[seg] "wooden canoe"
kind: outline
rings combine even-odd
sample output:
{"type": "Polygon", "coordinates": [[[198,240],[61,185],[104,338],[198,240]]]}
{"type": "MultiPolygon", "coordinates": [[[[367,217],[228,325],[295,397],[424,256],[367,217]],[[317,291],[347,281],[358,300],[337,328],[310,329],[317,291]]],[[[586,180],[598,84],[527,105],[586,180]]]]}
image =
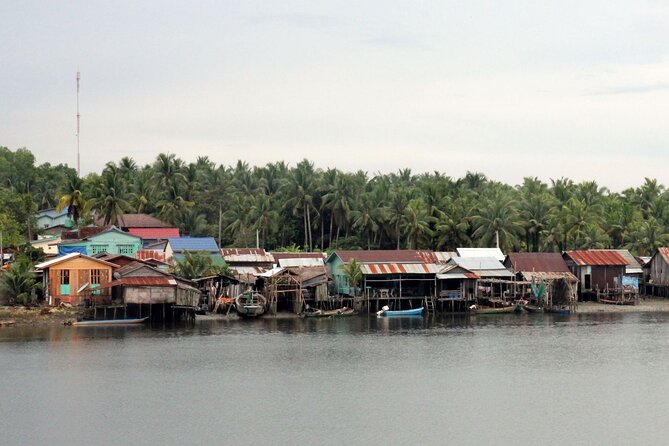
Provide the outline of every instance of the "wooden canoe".
{"type": "Polygon", "coordinates": [[[245,292],[235,298],[235,307],[237,312],[240,316],[248,318],[260,316],[265,313],[267,299],[261,294],[254,292],[245,292]]]}
{"type": "Polygon", "coordinates": [[[317,310],[303,313],[304,318],[335,318],[346,317],[351,316],[356,314],[352,308],[342,307],[344,308],[332,310],[317,310]]]}
{"type": "Polygon", "coordinates": [[[470,308],[470,311],[474,314],[503,314],[512,313],[516,311],[519,306],[514,304],[509,306],[499,307],[483,307],[477,306],[474,308],[470,308]]]}
{"type": "Polygon", "coordinates": [[[525,304],[523,305],[523,309],[529,313],[543,313],[545,308],[537,306],[533,305],[525,304]]]}
{"type": "Polygon", "coordinates": [[[87,320],[77,321],[72,323],[73,326],[100,326],[123,325],[128,325],[141,324],[148,320],[148,316],[143,318],[131,319],[98,320],[87,320]]]}

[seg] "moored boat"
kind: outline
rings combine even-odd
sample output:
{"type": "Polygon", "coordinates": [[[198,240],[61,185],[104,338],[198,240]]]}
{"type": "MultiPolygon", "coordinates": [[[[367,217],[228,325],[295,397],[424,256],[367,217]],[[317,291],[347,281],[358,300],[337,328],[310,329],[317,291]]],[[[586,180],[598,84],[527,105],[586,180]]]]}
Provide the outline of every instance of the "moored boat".
{"type": "Polygon", "coordinates": [[[566,315],[570,315],[572,311],[570,307],[566,306],[550,306],[544,308],[544,312],[546,313],[559,314],[566,315]]]}
{"type": "Polygon", "coordinates": [[[544,308],[539,306],[528,304],[524,304],[523,303],[522,308],[529,313],[542,313],[544,312],[544,308]]]}
{"type": "Polygon", "coordinates": [[[241,294],[235,298],[235,307],[238,314],[243,317],[258,317],[265,313],[267,299],[262,295],[255,292],[248,291],[241,294]]]}
{"type": "Polygon", "coordinates": [[[356,314],[352,308],[344,307],[343,308],[331,310],[322,310],[318,309],[311,311],[307,311],[302,315],[306,318],[335,318],[346,317],[351,316],[356,314]]]}
{"type": "MultiPolygon", "coordinates": [[[[408,316],[418,316],[423,314],[424,306],[419,308],[406,310],[387,310],[383,309],[376,314],[379,316],[389,317],[408,316]]],[[[386,308],[388,307],[383,307],[386,308]]]]}
{"type": "Polygon", "coordinates": [[[129,319],[96,320],[87,320],[77,321],[72,323],[73,326],[100,326],[123,325],[128,325],[141,324],[148,320],[148,316],[143,318],[129,319]]]}
{"type": "Polygon", "coordinates": [[[476,305],[472,305],[469,310],[474,314],[502,314],[513,313],[519,310],[521,310],[520,305],[514,304],[514,305],[499,307],[484,307],[476,305]]]}

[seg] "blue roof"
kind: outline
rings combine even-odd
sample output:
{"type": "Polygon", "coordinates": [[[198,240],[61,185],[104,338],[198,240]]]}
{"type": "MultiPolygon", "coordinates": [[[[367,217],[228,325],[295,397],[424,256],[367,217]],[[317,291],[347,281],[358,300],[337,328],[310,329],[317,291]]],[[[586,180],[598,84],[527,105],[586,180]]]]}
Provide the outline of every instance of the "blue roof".
{"type": "Polygon", "coordinates": [[[213,237],[180,237],[178,238],[169,238],[168,241],[173,251],[177,252],[180,251],[187,251],[192,252],[197,251],[216,252],[220,252],[217,243],[213,237]]]}

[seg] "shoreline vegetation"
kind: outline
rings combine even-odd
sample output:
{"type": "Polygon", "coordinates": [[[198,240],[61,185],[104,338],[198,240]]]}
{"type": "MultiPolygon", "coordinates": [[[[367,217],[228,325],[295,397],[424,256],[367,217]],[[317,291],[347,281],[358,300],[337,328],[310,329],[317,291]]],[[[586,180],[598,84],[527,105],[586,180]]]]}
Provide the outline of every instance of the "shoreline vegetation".
{"type": "MultiPolygon", "coordinates": [[[[91,310],[82,308],[48,307],[37,306],[33,307],[13,306],[0,306],[0,328],[15,326],[43,326],[64,325],[82,318],[91,310]]],[[[640,297],[636,305],[613,305],[594,302],[577,302],[575,315],[582,314],[610,314],[633,313],[669,313],[669,299],[649,298],[640,297]]],[[[209,314],[202,316],[197,316],[197,320],[212,321],[238,319],[236,315],[228,316],[221,314],[209,314]]],[[[274,319],[299,318],[300,316],[290,313],[281,313],[265,317],[274,319]]],[[[497,316],[500,317],[514,317],[514,314],[497,316]]],[[[528,315],[532,318],[536,315],[528,315]]]]}

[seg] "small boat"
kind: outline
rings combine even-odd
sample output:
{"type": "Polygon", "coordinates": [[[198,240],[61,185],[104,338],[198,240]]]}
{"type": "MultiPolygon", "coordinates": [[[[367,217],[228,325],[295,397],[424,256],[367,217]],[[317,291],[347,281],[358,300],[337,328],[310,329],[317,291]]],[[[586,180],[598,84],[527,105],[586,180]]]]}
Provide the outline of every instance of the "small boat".
{"type": "Polygon", "coordinates": [[[632,299],[606,299],[600,298],[599,301],[600,303],[618,305],[635,305],[635,301],[632,299]]]}
{"type": "Polygon", "coordinates": [[[308,318],[337,318],[351,316],[356,314],[352,308],[344,307],[343,308],[331,310],[324,310],[316,309],[312,311],[308,311],[303,314],[303,317],[308,318]]]}
{"type": "Polygon", "coordinates": [[[529,313],[542,313],[544,312],[544,308],[539,306],[528,304],[524,304],[523,303],[522,308],[529,313]]]}
{"type": "MultiPolygon", "coordinates": [[[[424,307],[414,309],[406,310],[395,310],[383,309],[376,314],[379,316],[389,317],[408,316],[418,316],[423,314],[424,307]]],[[[386,308],[388,307],[383,307],[386,308]]]]}
{"type": "Polygon", "coordinates": [[[266,306],[266,298],[262,295],[255,292],[248,291],[241,294],[235,298],[235,307],[238,314],[243,317],[257,317],[264,314],[266,306]]]}
{"type": "Polygon", "coordinates": [[[73,322],[71,326],[100,326],[123,325],[128,325],[141,324],[148,320],[148,316],[143,318],[129,319],[96,320],[85,320],[73,322]]]}
{"type": "Polygon", "coordinates": [[[544,310],[545,313],[557,314],[566,315],[570,315],[572,311],[570,307],[566,306],[553,306],[549,307],[545,307],[544,310]]]}
{"type": "Polygon", "coordinates": [[[474,314],[502,314],[513,313],[519,310],[519,309],[520,305],[514,304],[514,305],[499,307],[483,307],[476,305],[472,305],[469,310],[474,314]]]}

